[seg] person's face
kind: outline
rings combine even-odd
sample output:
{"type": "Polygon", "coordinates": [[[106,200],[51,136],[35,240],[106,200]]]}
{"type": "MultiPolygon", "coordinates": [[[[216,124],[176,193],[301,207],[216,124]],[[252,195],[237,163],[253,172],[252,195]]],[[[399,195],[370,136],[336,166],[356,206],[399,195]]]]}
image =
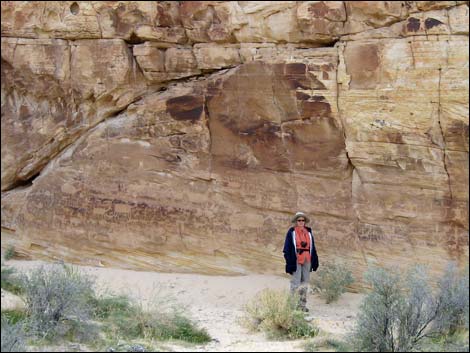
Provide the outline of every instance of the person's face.
{"type": "Polygon", "coordinates": [[[297,226],[305,226],[305,219],[303,218],[298,218],[296,222],[297,224],[297,226]]]}

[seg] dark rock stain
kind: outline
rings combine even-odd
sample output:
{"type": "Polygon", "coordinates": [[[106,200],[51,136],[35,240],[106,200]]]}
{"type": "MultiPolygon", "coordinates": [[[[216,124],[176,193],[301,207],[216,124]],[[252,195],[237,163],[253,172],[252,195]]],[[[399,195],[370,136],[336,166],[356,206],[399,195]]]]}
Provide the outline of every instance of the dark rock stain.
{"type": "Polygon", "coordinates": [[[312,97],[313,101],[318,102],[320,102],[325,101],[325,97],[321,95],[317,96],[314,96],[312,97]]]}
{"type": "Polygon", "coordinates": [[[372,71],[376,70],[379,66],[380,62],[377,45],[376,45],[370,44],[372,45],[365,45],[360,48],[359,56],[360,55],[362,59],[362,67],[360,68],[362,72],[368,71],[372,71]]]}
{"type": "Polygon", "coordinates": [[[310,71],[321,71],[323,65],[313,64],[309,64],[308,69],[310,71]]]}
{"type": "Polygon", "coordinates": [[[224,166],[230,168],[230,169],[243,170],[248,168],[248,166],[247,162],[236,158],[231,158],[229,159],[223,160],[222,163],[224,166]]]}
{"type": "Polygon", "coordinates": [[[283,75],[284,75],[285,71],[285,64],[279,63],[275,64],[272,64],[272,71],[276,76],[283,75]]]}
{"type": "Polygon", "coordinates": [[[446,138],[448,138],[452,136],[454,138],[463,137],[461,138],[465,141],[469,141],[469,126],[467,123],[460,121],[454,121],[448,128],[446,134],[446,138]]]}
{"type": "Polygon", "coordinates": [[[321,69],[324,71],[333,71],[335,68],[335,66],[331,63],[327,64],[325,64],[321,65],[321,69]]]}
{"type": "Polygon", "coordinates": [[[21,105],[21,108],[20,106],[18,117],[20,121],[29,119],[31,116],[31,115],[30,111],[26,105],[21,105]]]}
{"type": "Polygon", "coordinates": [[[188,120],[194,123],[200,118],[203,110],[203,96],[193,96],[187,95],[169,99],[166,103],[166,109],[169,114],[176,120],[188,120]]]}
{"type": "Polygon", "coordinates": [[[317,2],[310,6],[309,6],[308,10],[313,16],[314,17],[318,17],[323,18],[327,14],[329,9],[328,8],[324,3],[325,2],[317,2]]]}
{"type": "Polygon", "coordinates": [[[110,18],[112,22],[112,27],[114,27],[117,33],[121,35],[124,35],[133,27],[121,19],[122,14],[127,10],[125,5],[124,4],[120,4],[116,10],[116,12],[112,11],[111,13],[110,11],[110,18]]]}
{"type": "Polygon", "coordinates": [[[312,73],[309,73],[308,75],[311,82],[311,89],[322,90],[327,90],[326,86],[312,73]]]}
{"type": "Polygon", "coordinates": [[[303,89],[311,89],[310,84],[306,78],[305,77],[301,77],[293,76],[286,75],[286,80],[289,86],[289,88],[294,90],[298,88],[303,89]]]}
{"type": "Polygon", "coordinates": [[[302,108],[302,117],[306,118],[313,117],[331,117],[331,107],[329,103],[325,102],[319,102],[303,101],[301,106],[302,108]]]}
{"type": "Polygon", "coordinates": [[[403,137],[401,133],[392,133],[392,132],[386,134],[387,140],[392,143],[399,144],[405,144],[403,137]]]}
{"type": "Polygon", "coordinates": [[[306,70],[306,65],[301,63],[293,63],[289,64],[286,64],[285,67],[285,73],[288,75],[301,75],[305,76],[306,70]]]}
{"type": "Polygon", "coordinates": [[[157,3],[157,11],[156,22],[157,26],[162,27],[171,27],[179,24],[174,21],[170,13],[171,9],[170,5],[167,3],[157,3]]]}
{"type": "Polygon", "coordinates": [[[444,23],[436,19],[432,18],[426,18],[425,23],[425,27],[426,29],[430,29],[437,26],[441,25],[445,24],[444,23]]]}
{"type": "Polygon", "coordinates": [[[407,30],[410,32],[416,32],[419,30],[420,26],[420,19],[414,18],[415,17],[410,17],[408,20],[407,26],[407,30]]]}
{"type": "Polygon", "coordinates": [[[227,128],[231,131],[235,133],[239,133],[239,129],[237,124],[236,121],[232,120],[228,115],[224,114],[219,114],[216,118],[227,128]]]}
{"type": "Polygon", "coordinates": [[[305,101],[310,99],[311,97],[311,96],[305,93],[301,92],[296,92],[296,99],[298,100],[305,101]]]}

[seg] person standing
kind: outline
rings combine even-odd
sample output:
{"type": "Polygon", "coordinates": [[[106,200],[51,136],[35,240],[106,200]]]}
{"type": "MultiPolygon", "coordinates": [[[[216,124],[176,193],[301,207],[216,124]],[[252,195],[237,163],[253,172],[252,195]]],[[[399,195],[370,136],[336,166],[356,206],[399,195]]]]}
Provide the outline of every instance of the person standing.
{"type": "Polygon", "coordinates": [[[283,251],[286,262],[286,272],[292,275],[290,285],[290,289],[292,294],[297,291],[299,295],[299,306],[302,311],[308,312],[307,303],[307,294],[310,272],[317,270],[319,265],[318,256],[316,251],[312,229],[306,225],[311,220],[302,212],[297,212],[292,219],[293,226],[287,232],[283,251]]]}

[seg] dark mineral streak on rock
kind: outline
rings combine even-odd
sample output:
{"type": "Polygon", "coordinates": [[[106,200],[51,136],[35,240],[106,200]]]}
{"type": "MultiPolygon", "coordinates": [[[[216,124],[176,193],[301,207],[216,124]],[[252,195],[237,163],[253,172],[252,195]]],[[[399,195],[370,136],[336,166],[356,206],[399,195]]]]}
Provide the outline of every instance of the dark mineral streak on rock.
{"type": "Polygon", "coordinates": [[[176,120],[188,120],[192,122],[196,122],[201,116],[203,109],[203,96],[191,96],[187,95],[169,99],[166,104],[167,112],[176,120]]]}

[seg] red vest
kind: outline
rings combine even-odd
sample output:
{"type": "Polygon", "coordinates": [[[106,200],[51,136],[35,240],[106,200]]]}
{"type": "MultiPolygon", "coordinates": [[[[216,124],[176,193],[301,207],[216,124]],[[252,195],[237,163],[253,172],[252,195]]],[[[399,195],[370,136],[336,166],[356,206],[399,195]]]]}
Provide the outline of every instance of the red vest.
{"type": "Polygon", "coordinates": [[[309,262],[311,261],[310,248],[311,245],[310,236],[307,229],[304,227],[295,227],[295,236],[297,256],[297,260],[298,264],[304,264],[306,261],[309,262]]]}

